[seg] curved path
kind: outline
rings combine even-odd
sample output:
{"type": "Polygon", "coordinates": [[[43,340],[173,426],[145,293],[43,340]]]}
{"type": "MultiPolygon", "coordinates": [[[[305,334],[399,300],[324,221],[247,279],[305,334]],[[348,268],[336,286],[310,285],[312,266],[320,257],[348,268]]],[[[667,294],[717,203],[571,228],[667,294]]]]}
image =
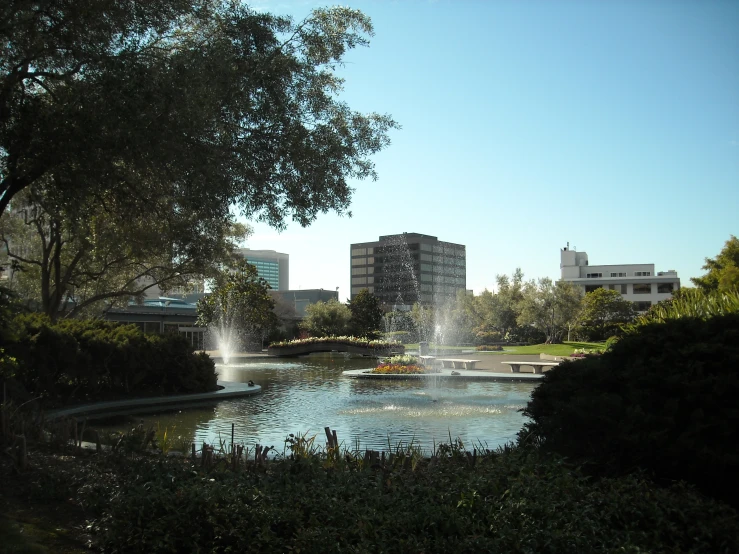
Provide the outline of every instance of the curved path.
{"type": "Polygon", "coordinates": [[[396,380],[421,379],[433,380],[436,379],[447,379],[477,381],[513,381],[517,382],[532,381],[537,381],[544,377],[544,374],[522,373],[500,373],[488,371],[472,370],[461,370],[443,369],[435,373],[413,374],[377,374],[371,373],[372,369],[361,369],[359,370],[350,370],[342,372],[342,375],[352,378],[365,379],[396,380]],[[458,374],[453,376],[452,372],[458,374]]]}
{"type": "Polygon", "coordinates": [[[51,411],[46,414],[47,420],[51,420],[74,416],[95,416],[151,412],[163,408],[170,409],[186,407],[205,402],[215,402],[230,398],[249,396],[261,393],[261,386],[257,385],[250,386],[245,383],[241,383],[225,381],[218,381],[218,385],[224,388],[210,392],[142,398],[137,398],[122,400],[101,402],[51,411]]]}

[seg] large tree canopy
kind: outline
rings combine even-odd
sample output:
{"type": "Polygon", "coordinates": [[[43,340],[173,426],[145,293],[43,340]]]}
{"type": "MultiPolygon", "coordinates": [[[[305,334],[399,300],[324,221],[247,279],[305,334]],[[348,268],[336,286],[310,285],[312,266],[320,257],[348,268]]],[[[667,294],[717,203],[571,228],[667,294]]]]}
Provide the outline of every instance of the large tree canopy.
{"type": "Polygon", "coordinates": [[[337,98],[343,81],[334,73],[348,49],[367,44],[373,26],[362,12],[340,7],[315,11],[303,22],[253,11],[241,3],[222,0],[49,0],[42,2],[8,0],[0,10],[0,216],[18,192],[41,182],[71,209],[92,197],[104,207],[129,212],[171,210],[171,199],[177,198],[179,210],[189,211],[204,219],[226,217],[234,203],[244,215],[282,228],[289,217],[306,226],[322,211],[347,212],[352,195],[348,179],[376,177],[369,157],[389,143],[388,131],[397,124],[387,115],[356,113],[337,98]]]}
{"type": "Polygon", "coordinates": [[[706,258],[706,263],[702,268],[708,272],[704,275],[697,278],[691,278],[691,280],[702,292],[707,292],[719,290],[724,291],[735,291],[739,290],[739,239],[733,235],[726,242],[720,253],[714,258],[706,258]]]}

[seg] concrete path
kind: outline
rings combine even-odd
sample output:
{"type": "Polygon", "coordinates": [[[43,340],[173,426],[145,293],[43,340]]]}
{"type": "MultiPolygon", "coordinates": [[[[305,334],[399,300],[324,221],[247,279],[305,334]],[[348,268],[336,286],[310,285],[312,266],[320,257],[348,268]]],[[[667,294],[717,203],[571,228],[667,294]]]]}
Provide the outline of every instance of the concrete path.
{"type": "Polygon", "coordinates": [[[370,369],[362,369],[358,370],[350,370],[342,372],[342,375],[352,378],[365,379],[396,380],[423,379],[431,380],[438,379],[448,379],[474,381],[513,381],[517,382],[530,381],[537,381],[543,378],[544,374],[522,373],[513,373],[509,371],[505,373],[481,370],[462,370],[442,369],[438,372],[434,373],[414,374],[372,374],[370,369]],[[459,373],[453,376],[452,372],[459,373]]]}
{"type": "Polygon", "coordinates": [[[46,416],[47,420],[52,420],[70,416],[113,415],[156,411],[158,409],[173,409],[192,406],[205,402],[216,402],[225,399],[255,395],[261,392],[261,386],[257,385],[250,386],[245,383],[241,383],[225,381],[218,381],[217,384],[223,388],[212,392],[130,399],[115,401],[109,401],[83,405],[47,412],[46,416]]]}

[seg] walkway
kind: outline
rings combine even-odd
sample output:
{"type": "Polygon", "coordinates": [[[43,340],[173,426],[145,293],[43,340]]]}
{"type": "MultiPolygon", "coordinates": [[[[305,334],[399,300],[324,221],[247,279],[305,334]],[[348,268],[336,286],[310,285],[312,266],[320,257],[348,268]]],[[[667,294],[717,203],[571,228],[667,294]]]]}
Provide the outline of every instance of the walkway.
{"type": "Polygon", "coordinates": [[[544,377],[544,374],[522,373],[502,373],[480,370],[462,370],[442,369],[436,373],[412,374],[373,374],[371,369],[361,369],[359,370],[350,370],[342,372],[342,375],[352,378],[365,379],[396,380],[423,379],[431,380],[438,379],[449,379],[471,381],[512,381],[516,382],[533,381],[537,381],[544,377]],[[452,375],[453,372],[458,375],[452,375]]]}
{"type": "Polygon", "coordinates": [[[218,385],[224,388],[210,392],[120,400],[89,404],[47,412],[46,416],[47,420],[51,420],[74,416],[95,416],[151,412],[161,409],[177,409],[207,402],[217,402],[225,399],[255,395],[261,392],[261,386],[257,385],[250,386],[245,383],[241,383],[225,381],[218,381],[218,385]]]}

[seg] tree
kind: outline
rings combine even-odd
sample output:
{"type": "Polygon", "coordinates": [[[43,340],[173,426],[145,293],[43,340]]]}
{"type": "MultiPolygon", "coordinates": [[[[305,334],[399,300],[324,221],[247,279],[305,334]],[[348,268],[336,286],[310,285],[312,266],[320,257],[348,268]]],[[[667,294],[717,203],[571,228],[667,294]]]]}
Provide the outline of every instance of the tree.
{"type": "MultiPolygon", "coordinates": [[[[275,306],[274,301],[269,292],[270,286],[264,279],[259,277],[255,266],[249,264],[244,260],[240,260],[231,267],[224,269],[215,277],[211,293],[197,302],[198,325],[205,327],[213,326],[221,335],[222,340],[225,334],[234,338],[234,333],[242,347],[245,339],[248,343],[261,342],[280,322],[274,311],[275,306]]],[[[232,343],[232,349],[238,345],[232,343]]]]}
{"type": "Polygon", "coordinates": [[[733,235],[726,242],[723,249],[715,258],[706,258],[706,263],[703,267],[708,273],[700,277],[690,279],[697,288],[705,292],[720,290],[722,291],[739,290],[739,239],[733,235]]]}
{"type": "Polygon", "coordinates": [[[523,299],[524,275],[521,269],[517,268],[511,278],[505,275],[497,275],[496,279],[498,287],[493,299],[490,315],[492,319],[491,324],[496,328],[505,336],[518,325],[517,321],[521,311],[520,304],[523,299]]]}
{"type": "Polygon", "coordinates": [[[334,71],[350,48],[367,45],[373,31],[370,19],[358,11],[342,7],[315,10],[304,22],[253,11],[241,3],[222,0],[88,0],[8,1],[0,11],[0,217],[20,191],[42,182],[71,211],[91,198],[126,215],[170,212],[172,199],[179,199],[181,208],[204,222],[226,217],[234,205],[248,218],[263,220],[281,229],[289,217],[306,226],[320,213],[332,210],[345,214],[352,198],[348,179],[376,178],[370,156],[389,144],[388,131],[398,125],[387,115],[356,113],[337,98],[343,82],[334,71]]]}
{"type": "Polygon", "coordinates": [[[128,302],[130,298],[141,298],[148,288],[156,286],[163,290],[186,285],[193,276],[208,276],[215,267],[229,261],[234,247],[248,235],[248,229],[230,218],[214,221],[198,221],[180,209],[179,203],[173,202],[174,209],[157,216],[147,212],[123,216],[115,209],[105,210],[96,203],[74,206],[72,215],[66,205],[57,201],[53,192],[44,190],[37,184],[16,195],[13,209],[0,220],[0,240],[5,246],[5,256],[11,267],[10,285],[27,304],[32,304],[54,320],[60,315],[73,316],[94,310],[98,313],[102,302],[110,306],[128,302]]]}
{"type": "Polygon", "coordinates": [[[319,302],[307,306],[306,311],[307,315],[303,321],[302,327],[312,335],[317,337],[340,336],[344,335],[349,331],[349,327],[352,313],[348,307],[337,300],[332,299],[327,302],[319,302]]]}
{"type": "Polygon", "coordinates": [[[350,330],[353,335],[361,337],[366,337],[374,339],[378,338],[381,334],[380,330],[383,325],[383,311],[380,306],[380,302],[378,298],[370,293],[368,289],[362,289],[353,299],[349,301],[348,306],[351,312],[350,330]]]}
{"type": "Polygon", "coordinates": [[[559,343],[570,322],[577,318],[580,308],[580,302],[582,294],[580,288],[566,281],[560,281],[555,284],[548,278],[543,278],[536,282],[532,281],[526,284],[523,291],[523,298],[521,302],[521,311],[517,321],[519,325],[530,325],[542,331],[546,336],[546,343],[559,343]]]}
{"type": "Polygon", "coordinates": [[[582,300],[582,310],[579,317],[580,323],[580,331],[588,341],[601,341],[620,334],[621,325],[631,323],[637,315],[632,303],[623,299],[620,293],[614,290],[600,288],[586,294],[582,300]]]}

